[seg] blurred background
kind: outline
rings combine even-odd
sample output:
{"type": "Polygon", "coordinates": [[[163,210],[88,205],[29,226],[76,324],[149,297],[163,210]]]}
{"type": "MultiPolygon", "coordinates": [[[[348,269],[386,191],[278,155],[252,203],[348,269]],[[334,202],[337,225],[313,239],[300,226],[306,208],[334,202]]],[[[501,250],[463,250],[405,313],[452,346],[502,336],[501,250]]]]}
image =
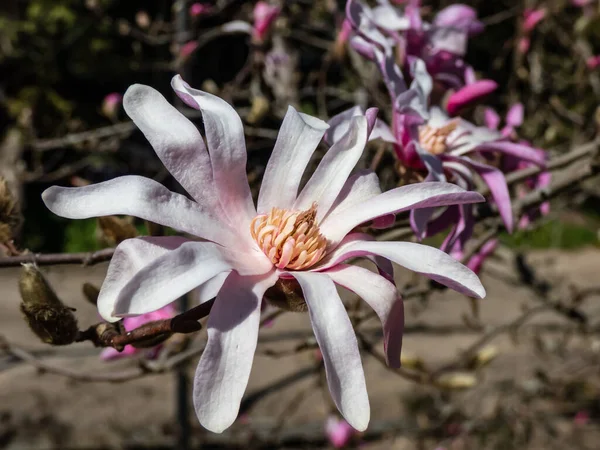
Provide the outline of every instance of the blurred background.
{"type": "MultiPolygon", "coordinates": [[[[203,431],[182,396],[181,377],[193,371],[195,359],[179,373],[122,376],[128,382],[88,381],[83,373],[128,373],[140,366],[130,360],[104,362],[89,343],[57,349],[39,343],[20,318],[17,267],[0,267],[0,334],[37,357],[68,369],[66,374],[46,373],[43,366],[26,364],[0,352],[0,449],[45,448],[331,448],[340,445],[370,449],[503,449],[598,448],[600,437],[600,351],[598,291],[600,200],[598,178],[592,178],[552,201],[551,213],[527,229],[501,235],[501,247],[487,263],[482,277],[489,296],[479,304],[450,292],[435,292],[412,299],[408,306],[403,364],[414,371],[456,365],[443,386],[431,386],[400,376],[366,355],[364,359],[372,411],[372,425],[363,436],[350,432],[341,445],[331,437],[333,428],[342,433],[324,385],[319,357],[306,315],[286,314],[263,331],[251,380],[238,424],[221,436],[203,431]],[[523,318],[523,305],[548,305],[549,298],[559,301],[532,317],[523,318]]],[[[367,84],[370,64],[357,58],[341,36],[345,1],[281,1],[278,15],[265,32],[257,31],[253,1],[1,0],[0,5],[0,172],[21,210],[9,218],[15,247],[36,253],[91,252],[116,245],[122,238],[152,233],[152,224],[126,219],[114,226],[94,219],[71,221],[52,215],[43,204],[39,194],[50,185],[81,186],[128,174],[141,174],[183,193],[122,109],[122,95],[133,82],[151,85],[176,104],[169,82],[177,72],[191,85],[213,93],[232,103],[244,121],[247,138],[249,179],[255,195],[288,104],[325,120],[354,105],[379,106],[384,117],[389,109],[379,79],[367,84]]],[[[519,135],[556,156],[596,138],[600,122],[600,6],[595,0],[485,1],[464,1],[476,9],[486,31],[470,42],[466,60],[479,73],[498,82],[499,90],[485,102],[503,115],[514,102],[524,103],[525,119],[519,135]],[[523,27],[527,7],[546,11],[533,30],[523,27]]],[[[104,263],[88,267],[53,265],[43,270],[63,301],[76,309],[80,323],[88,326],[99,319],[81,289],[86,282],[100,287],[108,266],[104,263]]],[[[367,168],[376,155],[383,190],[398,185],[392,152],[380,153],[378,145],[370,145],[361,164],[367,168]]],[[[424,0],[422,12],[425,17],[454,2],[424,0]]],[[[201,128],[199,113],[181,108],[201,128]]],[[[398,276],[404,286],[416,282],[401,271],[398,276]]],[[[0,257],[15,256],[8,246],[0,257]]],[[[429,243],[437,246],[443,238],[435,237],[429,243]]]]}

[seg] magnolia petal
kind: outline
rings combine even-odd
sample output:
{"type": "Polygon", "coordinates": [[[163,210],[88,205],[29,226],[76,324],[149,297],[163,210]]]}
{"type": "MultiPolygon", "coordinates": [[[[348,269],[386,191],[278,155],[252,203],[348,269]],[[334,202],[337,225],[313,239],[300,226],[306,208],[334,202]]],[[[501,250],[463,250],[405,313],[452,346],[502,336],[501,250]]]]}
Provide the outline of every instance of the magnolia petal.
{"type": "Polygon", "coordinates": [[[507,141],[495,141],[493,142],[486,142],[480,144],[472,150],[483,151],[495,151],[516,157],[524,161],[530,162],[541,167],[545,167],[546,159],[543,152],[540,152],[536,149],[530,146],[523,144],[515,143],[507,141]]]}
{"type": "Polygon", "coordinates": [[[485,124],[488,128],[496,130],[499,128],[500,122],[501,120],[499,115],[498,114],[493,108],[487,107],[484,111],[484,120],[485,124]]]}
{"type": "Polygon", "coordinates": [[[43,192],[42,198],[47,207],[54,213],[60,216],[72,219],[81,219],[113,215],[129,215],[161,224],[221,244],[227,243],[231,238],[231,233],[228,227],[215,217],[212,211],[203,205],[195,203],[184,196],[170,191],[158,182],[141,176],[124,176],[104,182],[82,187],[72,188],[53,186],[43,192]]]}
{"type": "Polygon", "coordinates": [[[271,156],[267,165],[262,183],[258,200],[258,213],[268,212],[272,207],[277,207],[287,209],[292,207],[296,198],[302,175],[311,157],[329,126],[321,120],[308,115],[297,112],[293,107],[289,106],[271,156]]]}
{"type": "Polygon", "coordinates": [[[355,206],[376,196],[381,193],[378,176],[372,170],[363,169],[350,176],[346,181],[330,210],[329,214],[333,214],[355,206]]]}
{"type": "Polygon", "coordinates": [[[480,163],[466,157],[453,158],[455,161],[471,167],[475,172],[479,174],[490,189],[490,192],[498,208],[499,213],[503,221],[508,232],[512,232],[514,223],[510,195],[504,174],[498,169],[492,166],[480,163]]]}
{"type": "Polygon", "coordinates": [[[341,264],[325,272],[334,282],[354,292],[371,306],[382,322],[384,337],[384,349],[388,366],[395,368],[400,367],[400,359],[402,343],[402,337],[404,326],[404,309],[402,299],[393,283],[382,277],[362,267],[341,264]]]}
{"type": "Polygon", "coordinates": [[[441,10],[436,15],[433,21],[434,25],[445,27],[453,27],[465,30],[471,34],[475,34],[483,31],[484,26],[483,23],[477,20],[477,13],[475,9],[463,4],[453,4],[441,10]]]}
{"type": "Polygon", "coordinates": [[[456,115],[461,109],[474,103],[480,100],[497,89],[498,85],[495,81],[486,79],[484,80],[479,80],[460,89],[451,95],[448,99],[447,106],[446,106],[448,113],[452,116],[456,115]]]}
{"type": "Polygon", "coordinates": [[[344,251],[336,252],[335,258],[329,259],[328,264],[334,266],[351,258],[375,254],[388,259],[408,269],[424,275],[454,290],[473,297],[481,298],[485,297],[485,290],[477,276],[469,269],[441,250],[425,245],[408,242],[378,242],[357,240],[344,246],[344,251]]]}
{"type": "Polygon", "coordinates": [[[365,115],[369,123],[369,141],[380,139],[386,142],[396,143],[395,138],[389,126],[382,121],[376,118],[377,108],[369,108],[363,115],[363,109],[359,106],[355,106],[332,117],[328,122],[330,127],[325,134],[325,141],[331,145],[338,141],[345,135],[349,128],[352,117],[365,115]]]}
{"type": "Polygon", "coordinates": [[[368,200],[352,208],[332,214],[325,219],[320,226],[322,234],[327,237],[330,242],[337,243],[356,226],[380,216],[410,209],[443,206],[455,204],[475,203],[485,201],[482,195],[475,192],[469,192],[453,184],[434,182],[423,182],[393,189],[368,200]]]}
{"type": "Polygon", "coordinates": [[[317,213],[317,220],[321,220],[329,211],[343,187],[350,173],[360,158],[367,141],[367,119],[363,116],[356,116],[352,118],[349,130],[340,140],[333,145],[323,158],[312,176],[300,194],[294,205],[294,209],[303,210],[309,209],[313,202],[317,202],[318,206],[317,213]]]}
{"type": "Polygon", "coordinates": [[[300,284],[307,304],[314,332],[323,356],[329,389],[335,404],[342,415],[351,426],[360,431],[364,431],[368,425],[370,417],[370,409],[363,369],[356,337],[349,318],[332,280],[327,274],[311,272],[289,272],[300,284]]]}
{"type": "Polygon", "coordinates": [[[237,418],[241,400],[247,385],[256,348],[260,321],[260,306],[265,291],[275,283],[276,277],[272,274],[266,277],[243,277],[232,271],[218,295],[211,310],[207,325],[208,341],[198,364],[194,380],[193,397],[195,410],[200,423],[211,432],[220,433],[230,426],[237,418]]]}
{"type": "Polygon", "coordinates": [[[514,127],[518,127],[522,125],[524,118],[524,107],[522,103],[516,103],[511,106],[506,116],[506,122],[508,126],[514,127]]]}
{"type": "Polygon", "coordinates": [[[99,313],[103,319],[113,323],[121,319],[113,315],[114,306],[121,291],[138,272],[161,256],[179,247],[189,241],[181,237],[144,237],[125,240],[118,245],[110,262],[106,276],[98,297],[97,305],[99,313]]]}
{"type": "Polygon", "coordinates": [[[173,301],[221,273],[232,269],[231,265],[222,254],[218,245],[212,243],[191,241],[183,244],[179,247],[159,257],[139,271],[123,288],[117,297],[112,314],[121,317],[145,314],[159,309],[173,302],[173,301]]]}
{"type": "Polygon", "coordinates": [[[247,227],[256,214],[247,178],[246,170],[247,156],[242,122],[235,110],[225,101],[211,94],[192,88],[177,74],[171,82],[173,88],[179,97],[189,106],[201,111],[205,126],[207,143],[211,161],[215,186],[223,209],[232,222],[247,227]]]}
{"type": "Polygon", "coordinates": [[[156,90],[148,86],[136,84],[132,86],[126,91],[123,102],[124,109],[129,116],[146,137],[165,166],[175,178],[196,201],[220,208],[214,188],[211,163],[203,139],[195,126],[175,108],[156,90]]]}
{"type": "Polygon", "coordinates": [[[192,302],[194,305],[198,305],[210,300],[216,297],[218,293],[221,289],[226,279],[229,275],[230,271],[226,271],[217,275],[203,284],[198,287],[190,294],[192,297],[192,302]]]}

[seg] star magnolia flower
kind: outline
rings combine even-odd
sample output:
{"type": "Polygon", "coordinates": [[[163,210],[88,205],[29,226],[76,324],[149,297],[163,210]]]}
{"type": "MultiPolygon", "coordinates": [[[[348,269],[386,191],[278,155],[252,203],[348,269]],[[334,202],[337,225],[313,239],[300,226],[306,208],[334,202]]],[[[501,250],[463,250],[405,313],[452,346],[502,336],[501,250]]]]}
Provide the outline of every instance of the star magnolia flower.
{"type": "MultiPolygon", "coordinates": [[[[440,107],[429,107],[429,97],[433,83],[422,60],[414,59],[411,69],[413,80],[411,87],[407,87],[401,71],[391,58],[374,45],[372,50],[377,60],[393,104],[393,131],[378,134],[385,140],[394,143],[397,156],[403,167],[419,174],[426,181],[450,181],[468,190],[475,188],[474,174],[478,174],[488,186],[508,231],[514,228],[509,190],[502,170],[488,163],[481,153],[498,153],[543,166],[546,158],[537,150],[522,144],[509,141],[506,136],[496,130],[477,126],[460,118],[450,118],[440,107]]],[[[422,208],[411,211],[411,225],[420,239],[439,233],[450,224],[455,224],[441,248],[460,259],[466,241],[471,237],[474,224],[472,209],[466,204],[448,208],[433,221],[434,208],[422,208]]],[[[350,110],[331,120],[339,129],[344,130],[354,110],[350,110]]]]}
{"type": "Polygon", "coordinates": [[[231,106],[217,97],[191,88],[177,75],[171,85],[188,106],[201,110],[206,132],[206,144],[195,126],[151,87],[136,84],[127,90],[124,101],[125,110],[147,138],[168,170],[193,198],[174,193],[152,179],[129,175],[82,188],[50,187],[42,196],[50,211],[73,220],[121,213],[149,220],[201,238],[200,242],[179,237],[149,237],[126,240],[117,247],[98,298],[98,309],[103,318],[110,321],[158,310],[198,286],[200,303],[216,297],[207,324],[208,341],[197,368],[194,384],[194,405],[201,425],[220,433],[235,421],[250,373],[257,340],[263,294],[280,279],[296,280],[303,291],[316,339],[322,352],[329,388],[336,406],[351,426],[364,431],[369,421],[369,404],[356,336],[334,285],[338,284],[355,292],[373,308],[383,322],[384,346],[389,365],[399,367],[403,321],[403,306],[394,284],[383,276],[360,267],[343,264],[348,259],[363,256],[374,258],[389,279],[392,261],[468,295],[482,298],[486,292],[475,274],[440,250],[411,242],[375,242],[367,235],[352,230],[379,217],[416,208],[483,201],[480,195],[446,183],[421,183],[381,193],[376,175],[368,172],[350,173],[360,158],[376,113],[373,109],[351,121],[347,132],[328,151],[303,189],[298,193],[302,174],[328,126],[322,121],[289,108],[268,163],[255,208],[246,175],[246,153],[242,121],[231,106]]]}
{"type": "MultiPolygon", "coordinates": [[[[123,325],[126,331],[130,331],[139,327],[147,323],[159,320],[168,319],[175,315],[175,310],[172,305],[167,305],[159,310],[133,317],[126,317],[123,321],[123,325]]],[[[131,345],[126,345],[124,349],[120,352],[111,347],[104,348],[100,356],[104,361],[109,361],[122,358],[131,357],[137,354],[148,351],[148,348],[138,348],[131,345]]],[[[156,357],[157,356],[161,346],[157,345],[151,349],[151,356],[156,357]]]]}

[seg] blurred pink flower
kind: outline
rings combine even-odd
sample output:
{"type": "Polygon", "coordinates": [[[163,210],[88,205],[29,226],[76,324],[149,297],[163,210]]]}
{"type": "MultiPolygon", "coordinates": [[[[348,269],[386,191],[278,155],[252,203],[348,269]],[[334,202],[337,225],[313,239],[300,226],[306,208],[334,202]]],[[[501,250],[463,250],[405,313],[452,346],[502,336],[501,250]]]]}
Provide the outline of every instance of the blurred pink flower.
{"type": "MultiPolygon", "coordinates": [[[[138,316],[123,318],[123,325],[126,331],[130,331],[150,322],[171,318],[175,315],[175,310],[172,304],[169,304],[161,309],[138,316]]],[[[126,345],[122,353],[111,347],[108,347],[102,350],[100,356],[102,360],[107,361],[134,356],[142,352],[148,352],[150,357],[153,358],[157,356],[161,346],[159,345],[151,349],[145,348],[137,348],[130,345],[126,345]]]]}
{"type": "Polygon", "coordinates": [[[595,55],[590,57],[586,60],[586,64],[588,68],[588,69],[593,70],[600,66],[600,55],[595,55]]]}
{"type": "Polygon", "coordinates": [[[273,23],[280,13],[280,8],[263,1],[259,1],[255,6],[253,13],[254,22],[253,29],[253,39],[258,42],[263,42],[273,23]]]}
{"type": "Polygon", "coordinates": [[[548,11],[544,8],[535,9],[531,8],[526,8],[523,15],[524,19],[523,26],[523,31],[527,33],[531,32],[545,17],[548,11]]]}
{"type": "Polygon", "coordinates": [[[530,46],[531,43],[531,39],[527,36],[519,37],[517,49],[519,53],[524,54],[528,53],[530,46]]]}
{"type": "Polygon", "coordinates": [[[356,432],[346,421],[335,416],[329,416],[326,421],[325,426],[325,432],[329,441],[334,448],[342,448],[348,444],[356,432]]]}
{"type": "Polygon", "coordinates": [[[190,16],[195,17],[201,16],[201,15],[205,14],[211,10],[211,6],[207,4],[206,4],[198,2],[194,3],[190,6],[189,11],[190,16]]]}
{"type": "Polygon", "coordinates": [[[573,420],[575,425],[578,426],[584,426],[588,424],[590,420],[590,416],[588,411],[584,410],[579,410],[576,414],[573,420]]]}
{"type": "Polygon", "coordinates": [[[116,117],[122,103],[123,97],[120,93],[113,92],[105,96],[102,102],[101,110],[103,115],[111,119],[117,118],[116,117]]]}
{"type": "Polygon", "coordinates": [[[198,46],[198,42],[194,40],[186,43],[182,45],[179,52],[180,56],[181,57],[185,59],[187,58],[195,51],[198,46]]]}

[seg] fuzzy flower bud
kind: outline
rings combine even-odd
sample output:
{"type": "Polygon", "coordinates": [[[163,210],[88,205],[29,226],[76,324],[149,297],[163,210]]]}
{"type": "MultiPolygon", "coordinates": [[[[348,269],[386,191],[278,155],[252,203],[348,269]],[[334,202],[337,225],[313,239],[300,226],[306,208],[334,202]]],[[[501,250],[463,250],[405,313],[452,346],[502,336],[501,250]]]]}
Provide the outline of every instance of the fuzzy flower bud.
{"type": "Polygon", "coordinates": [[[22,300],[20,308],[29,327],[43,342],[53,345],[68,345],[75,341],[78,331],[77,321],[71,309],[64,305],[43,275],[34,264],[24,264],[19,282],[19,287],[22,300]]]}
{"type": "Polygon", "coordinates": [[[104,116],[114,121],[118,116],[119,111],[121,107],[123,97],[120,93],[114,92],[105,96],[102,102],[101,111],[104,116]]]}
{"type": "Polygon", "coordinates": [[[138,232],[135,226],[128,219],[115,216],[98,217],[99,236],[100,240],[110,246],[115,246],[127,239],[133,238],[138,236],[138,232]]]}

